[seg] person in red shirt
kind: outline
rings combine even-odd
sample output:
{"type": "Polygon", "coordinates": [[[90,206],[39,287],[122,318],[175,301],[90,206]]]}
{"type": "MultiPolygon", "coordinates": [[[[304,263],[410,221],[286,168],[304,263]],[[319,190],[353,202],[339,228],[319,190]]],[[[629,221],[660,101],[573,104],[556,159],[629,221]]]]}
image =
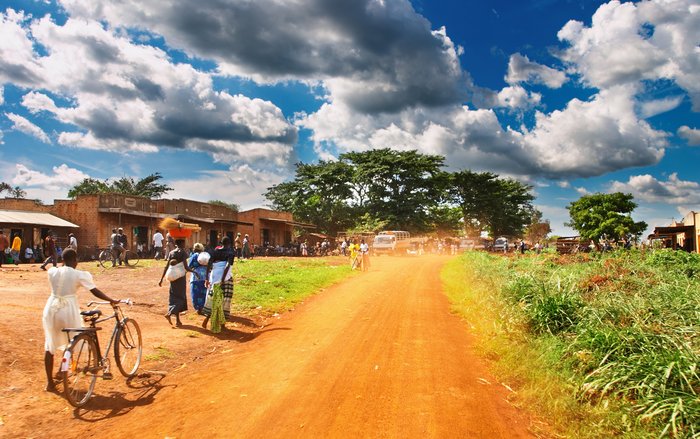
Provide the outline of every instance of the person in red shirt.
{"type": "Polygon", "coordinates": [[[46,270],[46,266],[51,261],[54,267],[58,266],[57,265],[56,249],[56,245],[55,240],[53,236],[53,233],[50,229],[45,239],[45,249],[47,257],[43,264],[39,267],[43,270],[46,270]]]}
{"type": "Polygon", "coordinates": [[[2,265],[5,259],[5,251],[10,245],[8,238],[4,235],[4,231],[0,228],[0,267],[2,267],[2,265]]]}

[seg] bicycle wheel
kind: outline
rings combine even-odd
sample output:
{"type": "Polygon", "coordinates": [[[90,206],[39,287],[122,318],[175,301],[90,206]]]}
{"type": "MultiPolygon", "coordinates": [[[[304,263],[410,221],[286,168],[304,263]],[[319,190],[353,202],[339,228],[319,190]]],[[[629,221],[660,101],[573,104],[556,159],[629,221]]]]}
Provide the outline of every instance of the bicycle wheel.
{"type": "Polygon", "coordinates": [[[89,335],[85,333],[81,333],[74,337],[71,343],[64,353],[63,362],[61,368],[63,374],[64,394],[71,405],[75,407],[81,407],[86,404],[92,394],[97,377],[98,366],[97,351],[94,339],[89,335]]]}
{"type": "Polygon", "coordinates": [[[102,250],[99,255],[99,261],[100,265],[104,268],[112,267],[114,262],[112,258],[112,252],[109,250],[102,250]]]}
{"type": "Polygon", "coordinates": [[[125,318],[118,332],[114,348],[115,360],[116,364],[122,375],[128,378],[135,375],[139,367],[142,354],[142,342],[141,333],[138,325],[134,319],[125,318]]]}
{"type": "Polygon", "coordinates": [[[127,250],[125,253],[125,264],[131,267],[135,266],[139,263],[140,259],[137,253],[131,250],[127,250]]]}

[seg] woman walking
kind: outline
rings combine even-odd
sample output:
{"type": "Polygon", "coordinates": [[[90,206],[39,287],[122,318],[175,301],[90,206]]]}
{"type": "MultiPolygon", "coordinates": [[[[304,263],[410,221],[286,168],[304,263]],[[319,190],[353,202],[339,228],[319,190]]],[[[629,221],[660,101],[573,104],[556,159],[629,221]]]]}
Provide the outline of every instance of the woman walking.
{"type": "Polygon", "coordinates": [[[167,276],[170,283],[169,300],[169,305],[168,312],[164,315],[172,326],[171,317],[174,315],[176,319],[176,326],[179,327],[183,325],[180,319],[180,313],[187,310],[186,285],[186,272],[191,272],[194,276],[199,277],[197,273],[188,266],[186,254],[184,249],[185,241],[179,238],[175,243],[176,248],[168,254],[167,262],[158,285],[162,286],[163,279],[167,276]]]}
{"type": "Polygon", "coordinates": [[[200,243],[195,243],[193,247],[193,252],[188,261],[188,265],[194,271],[190,276],[190,289],[193,308],[198,312],[196,313],[201,314],[205,303],[207,290],[206,287],[206,273],[210,255],[204,251],[204,246],[200,243]]]}
{"type": "Polygon", "coordinates": [[[234,289],[232,271],[235,254],[235,250],[231,247],[231,241],[229,237],[225,237],[221,241],[222,245],[214,249],[208,265],[208,276],[209,288],[207,292],[206,300],[202,312],[205,316],[202,326],[205,330],[211,318],[211,331],[214,333],[219,333],[225,322],[230,316],[230,307],[234,289]]]}

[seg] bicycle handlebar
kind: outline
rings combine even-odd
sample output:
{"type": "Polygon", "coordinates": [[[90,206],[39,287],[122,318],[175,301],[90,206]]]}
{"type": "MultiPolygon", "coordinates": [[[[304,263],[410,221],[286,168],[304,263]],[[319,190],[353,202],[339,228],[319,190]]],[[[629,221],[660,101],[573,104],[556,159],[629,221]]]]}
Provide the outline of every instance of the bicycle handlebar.
{"type": "MultiPolygon", "coordinates": [[[[89,306],[98,305],[111,305],[111,302],[101,301],[90,301],[92,302],[88,302],[86,306],[91,307],[89,306]]],[[[134,302],[129,298],[125,299],[121,299],[116,303],[122,303],[130,306],[134,304],[134,302]]]]}

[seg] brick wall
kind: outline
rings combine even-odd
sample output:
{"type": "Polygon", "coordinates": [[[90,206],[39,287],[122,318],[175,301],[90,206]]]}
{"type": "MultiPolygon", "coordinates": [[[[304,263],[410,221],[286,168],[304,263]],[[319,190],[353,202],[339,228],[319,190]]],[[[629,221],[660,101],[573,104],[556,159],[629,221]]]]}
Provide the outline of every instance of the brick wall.
{"type": "Polygon", "coordinates": [[[27,211],[36,212],[46,212],[50,213],[51,205],[45,205],[35,200],[22,199],[10,198],[0,198],[0,209],[13,210],[27,211]]]}

